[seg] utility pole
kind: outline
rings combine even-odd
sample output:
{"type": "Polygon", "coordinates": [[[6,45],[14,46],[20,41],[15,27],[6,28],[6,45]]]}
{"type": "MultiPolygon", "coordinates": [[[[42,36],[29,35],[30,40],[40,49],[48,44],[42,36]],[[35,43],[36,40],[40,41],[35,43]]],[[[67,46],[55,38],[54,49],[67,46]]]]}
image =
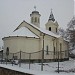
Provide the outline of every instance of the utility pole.
{"type": "Polygon", "coordinates": [[[43,71],[43,67],[44,57],[44,38],[45,34],[43,34],[43,44],[42,55],[42,60],[41,67],[41,71],[43,71]]]}
{"type": "Polygon", "coordinates": [[[58,52],[58,74],[59,72],[59,50],[58,52]]]}

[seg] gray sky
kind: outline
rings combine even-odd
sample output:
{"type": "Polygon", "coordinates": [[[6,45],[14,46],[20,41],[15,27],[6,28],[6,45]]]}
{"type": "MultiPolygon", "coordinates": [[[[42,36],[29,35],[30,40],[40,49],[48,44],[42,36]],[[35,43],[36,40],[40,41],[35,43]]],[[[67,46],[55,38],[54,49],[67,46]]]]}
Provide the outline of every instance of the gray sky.
{"type": "Polygon", "coordinates": [[[41,16],[41,27],[44,28],[45,26],[45,24],[48,20],[50,13],[52,7],[54,16],[58,23],[59,23],[60,27],[64,27],[62,28],[66,29],[68,21],[69,22],[70,21],[74,14],[74,4],[73,0],[0,0],[0,46],[2,46],[2,37],[3,37],[10,34],[23,20],[30,22],[30,15],[33,10],[34,10],[34,6],[35,4],[37,8],[35,9],[40,12],[41,16]]]}

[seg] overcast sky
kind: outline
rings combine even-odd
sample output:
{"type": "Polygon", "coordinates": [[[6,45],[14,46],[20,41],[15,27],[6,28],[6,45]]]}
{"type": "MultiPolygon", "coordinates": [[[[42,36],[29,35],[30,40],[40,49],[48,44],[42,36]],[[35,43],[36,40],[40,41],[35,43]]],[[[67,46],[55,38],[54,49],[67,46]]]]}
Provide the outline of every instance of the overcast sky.
{"type": "Polygon", "coordinates": [[[51,8],[53,9],[53,13],[55,18],[57,21],[60,27],[63,27],[65,30],[67,27],[67,23],[70,21],[74,14],[74,4],[73,0],[0,0],[0,46],[2,46],[2,38],[5,36],[10,34],[23,20],[30,22],[30,15],[33,10],[34,10],[34,6],[36,5],[36,10],[39,11],[40,15],[41,13],[41,20],[40,18],[41,22],[41,27],[44,28],[45,28],[45,25],[48,20],[50,14],[51,8]]]}

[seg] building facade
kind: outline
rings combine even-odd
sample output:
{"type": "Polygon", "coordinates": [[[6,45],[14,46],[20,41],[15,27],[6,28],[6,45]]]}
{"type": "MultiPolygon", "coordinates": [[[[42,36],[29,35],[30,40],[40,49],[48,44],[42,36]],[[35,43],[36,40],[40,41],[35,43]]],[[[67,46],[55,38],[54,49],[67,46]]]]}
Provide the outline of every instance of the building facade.
{"type": "MultiPolygon", "coordinates": [[[[15,53],[20,51],[30,53],[35,53],[30,55],[32,55],[31,58],[33,60],[41,60],[42,58],[42,50],[43,52],[45,61],[46,60],[53,60],[58,59],[58,52],[59,54],[59,58],[62,59],[68,59],[68,42],[57,33],[58,31],[58,26],[59,26],[57,21],[54,18],[54,14],[53,16],[52,9],[50,15],[50,16],[47,23],[45,25],[46,29],[44,29],[40,28],[40,16],[41,16],[38,11],[32,11],[32,13],[30,15],[31,19],[31,23],[29,23],[25,21],[22,22],[12,33],[12,34],[6,37],[2,38],[4,43],[4,52],[6,52],[6,48],[8,47],[9,48],[9,52],[11,53],[15,53]]],[[[28,56],[22,54],[22,59],[27,59],[30,57],[26,57],[28,56]]],[[[9,58],[13,58],[11,57],[9,56],[9,58]]],[[[19,56],[16,57],[19,58],[19,56]]]]}

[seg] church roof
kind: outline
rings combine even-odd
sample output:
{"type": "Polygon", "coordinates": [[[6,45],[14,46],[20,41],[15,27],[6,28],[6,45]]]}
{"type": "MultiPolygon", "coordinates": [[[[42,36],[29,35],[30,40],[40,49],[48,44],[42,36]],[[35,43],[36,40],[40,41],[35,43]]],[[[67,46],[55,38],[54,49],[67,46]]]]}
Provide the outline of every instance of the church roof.
{"type": "Polygon", "coordinates": [[[32,11],[32,13],[38,13],[39,15],[39,12],[37,11],[32,11]]]}
{"type": "Polygon", "coordinates": [[[58,38],[61,36],[59,35],[54,33],[48,30],[41,28],[38,27],[30,23],[29,24],[37,29],[41,32],[48,35],[58,38]]]}
{"type": "Polygon", "coordinates": [[[31,11],[33,12],[29,15],[31,16],[33,14],[37,14],[41,16],[38,11],[31,11]]]}
{"type": "Polygon", "coordinates": [[[38,27],[31,23],[24,21],[13,31],[16,31],[21,24],[25,22],[26,23],[39,31],[50,36],[52,36],[58,38],[61,36],[59,35],[54,33],[45,29],[41,28],[38,27]]]}
{"type": "Polygon", "coordinates": [[[51,8],[51,13],[50,14],[48,22],[49,21],[53,21],[54,23],[55,19],[51,8]]]}
{"type": "Polygon", "coordinates": [[[42,29],[40,29],[40,31],[48,35],[58,38],[61,36],[59,35],[58,35],[48,30],[42,29]]]}
{"type": "Polygon", "coordinates": [[[21,27],[21,28],[11,33],[10,36],[22,36],[31,37],[40,38],[37,36],[33,33],[27,28],[25,27],[21,27]]]}

